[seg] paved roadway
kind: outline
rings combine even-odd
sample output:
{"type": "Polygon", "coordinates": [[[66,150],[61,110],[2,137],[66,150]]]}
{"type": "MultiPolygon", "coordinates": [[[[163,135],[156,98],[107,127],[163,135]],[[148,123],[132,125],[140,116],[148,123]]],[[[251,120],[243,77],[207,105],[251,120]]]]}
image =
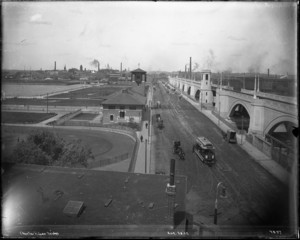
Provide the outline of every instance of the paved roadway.
{"type": "Polygon", "coordinates": [[[160,83],[154,92],[153,103],[160,101],[162,105],[161,109],[155,109],[152,114],[153,127],[152,152],[152,158],[156,159],[155,164],[155,173],[162,172],[169,175],[170,161],[171,157],[176,159],[176,174],[188,176],[188,190],[186,202],[187,206],[186,211],[191,214],[196,222],[206,225],[213,225],[213,220],[214,206],[216,195],[216,187],[219,182],[223,182],[227,189],[227,199],[218,199],[218,224],[235,226],[237,229],[241,226],[254,227],[262,228],[266,233],[279,225],[282,234],[285,230],[285,226],[289,225],[290,200],[289,187],[283,184],[253,160],[251,156],[238,145],[225,142],[218,127],[183,98],[180,100],[177,94],[167,93],[165,88],[160,83]],[[212,141],[216,148],[217,163],[211,168],[201,162],[192,152],[192,147],[195,137],[203,135],[212,141]],[[185,152],[186,160],[181,160],[172,153],[172,142],[179,139],[185,152]],[[161,130],[157,128],[155,116],[156,112],[160,114],[164,122],[165,127],[161,130]]]}

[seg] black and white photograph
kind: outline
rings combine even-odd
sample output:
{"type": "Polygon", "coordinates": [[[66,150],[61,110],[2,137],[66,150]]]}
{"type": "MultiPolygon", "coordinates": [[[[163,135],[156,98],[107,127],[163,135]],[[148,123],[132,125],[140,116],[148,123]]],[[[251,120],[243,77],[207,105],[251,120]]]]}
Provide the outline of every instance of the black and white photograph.
{"type": "Polygon", "coordinates": [[[254,239],[299,239],[298,190],[299,127],[298,98],[298,19],[299,1],[58,1],[13,1],[3,0],[1,4],[1,181],[2,188],[1,223],[1,238],[97,238],[116,238],[133,239],[137,238],[254,239]]]}

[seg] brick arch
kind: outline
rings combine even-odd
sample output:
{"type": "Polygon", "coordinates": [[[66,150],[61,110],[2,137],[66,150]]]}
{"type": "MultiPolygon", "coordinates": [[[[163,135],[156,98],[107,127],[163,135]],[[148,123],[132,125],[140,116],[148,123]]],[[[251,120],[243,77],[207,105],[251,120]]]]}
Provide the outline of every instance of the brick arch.
{"type": "Polygon", "coordinates": [[[270,121],[265,128],[263,132],[264,137],[265,135],[265,134],[269,133],[270,130],[276,125],[282,122],[289,122],[294,123],[297,127],[298,125],[298,123],[297,118],[293,117],[289,115],[284,115],[280,116],[270,121]]]}

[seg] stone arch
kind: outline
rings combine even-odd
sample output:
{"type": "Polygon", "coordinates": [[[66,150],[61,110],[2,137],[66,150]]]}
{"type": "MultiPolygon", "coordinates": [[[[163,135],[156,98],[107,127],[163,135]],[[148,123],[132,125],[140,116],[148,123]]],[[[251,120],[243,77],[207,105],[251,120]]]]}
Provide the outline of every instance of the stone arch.
{"type": "Polygon", "coordinates": [[[192,94],[191,93],[191,86],[189,86],[187,92],[188,95],[192,94]]]}
{"type": "Polygon", "coordinates": [[[298,127],[297,119],[294,117],[287,115],[282,115],[284,116],[280,116],[276,118],[269,122],[267,126],[265,128],[263,132],[263,134],[264,136],[269,133],[272,129],[280,124],[280,123],[289,122],[293,124],[298,127]]]}
{"type": "Polygon", "coordinates": [[[234,122],[235,122],[237,128],[241,130],[246,130],[247,133],[250,125],[250,112],[245,105],[239,101],[236,101],[232,106],[230,109],[228,117],[234,122]]]}
{"type": "Polygon", "coordinates": [[[198,102],[200,98],[200,91],[198,88],[195,94],[195,98],[198,102]]]}
{"type": "Polygon", "coordinates": [[[229,118],[233,110],[237,105],[241,105],[246,109],[249,116],[251,116],[250,114],[251,112],[248,105],[246,104],[245,104],[239,100],[236,101],[232,103],[230,108],[229,109],[228,113],[230,114],[228,116],[229,118]]]}
{"type": "Polygon", "coordinates": [[[185,85],[183,83],[182,88],[183,93],[185,89],[185,85]]]}

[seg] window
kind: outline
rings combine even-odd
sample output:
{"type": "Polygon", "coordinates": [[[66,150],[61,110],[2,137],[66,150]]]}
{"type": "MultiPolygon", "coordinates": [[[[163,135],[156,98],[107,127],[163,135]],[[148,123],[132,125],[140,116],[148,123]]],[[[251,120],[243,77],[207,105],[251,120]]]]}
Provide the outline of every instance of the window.
{"type": "Polygon", "coordinates": [[[110,121],[113,121],[114,115],[110,115],[110,121]]]}
{"type": "Polygon", "coordinates": [[[132,110],[136,110],[136,106],[129,106],[129,109],[132,110]]]}
{"type": "Polygon", "coordinates": [[[118,108],[122,109],[125,109],[125,106],[123,105],[118,108]]]}
{"type": "Polygon", "coordinates": [[[115,109],[115,106],[111,105],[107,107],[109,108],[107,109],[115,109]]]}
{"type": "Polygon", "coordinates": [[[206,91],[206,95],[207,97],[207,93],[206,91]]]}
{"type": "Polygon", "coordinates": [[[120,118],[125,118],[125,111],[120,111],[120,118]]]}
{"type": "Polygon", "coordinates": [[[205,79],[208,80],[208,74],[205,74],[205,79]]]}

